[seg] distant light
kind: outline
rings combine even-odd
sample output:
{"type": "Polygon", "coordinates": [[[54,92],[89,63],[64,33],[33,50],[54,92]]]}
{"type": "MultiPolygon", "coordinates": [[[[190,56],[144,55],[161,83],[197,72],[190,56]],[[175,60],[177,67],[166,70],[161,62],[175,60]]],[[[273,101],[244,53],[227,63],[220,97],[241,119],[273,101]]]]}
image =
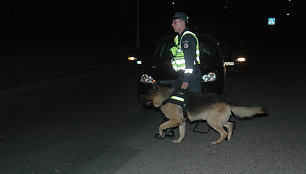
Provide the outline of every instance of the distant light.
{"type": "Polygon", "coordinates": [[[227,6],[224,6],[224,9],[227,9],[227,6]]]}
{"type": "Polygon", "coordinates": [[[175,2],[173,0],[172,5],[175,5],[175,2]]]}
{"type": "Polygon", "coordinates": [[[289,12],[285,15],[289,16],[291,14],[289,12]]]}

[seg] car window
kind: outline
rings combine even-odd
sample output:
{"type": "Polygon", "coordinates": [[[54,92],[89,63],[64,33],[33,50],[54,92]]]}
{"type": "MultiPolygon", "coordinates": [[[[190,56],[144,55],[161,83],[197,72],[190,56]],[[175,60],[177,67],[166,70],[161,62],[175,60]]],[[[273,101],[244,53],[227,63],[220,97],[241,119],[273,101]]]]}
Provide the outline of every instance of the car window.
{"type": "Polygon", "coordinates": [[[217,51],[217,49],[215,43],[208,37],[201,37],[200,39],[199,37],[200,47],[200,52],[201,58],[203,55],[203,58],[210,58],[218,56],[217,51]]]}
{"type": "Polygon", "coordinates": [[[153,62],[165,61],[166,60],[171,60],[172,56],[170,50],[170,45],[172,45],[168,42],[163,42],[159,44],[156,49],[152,57],[153,62]]]}
{"type": "Polygon", "coordinates": [[[159,59],[160,59],[161,55],[160,57],[160,52],[162,45],[163,44],[158,44],[155,50],[154,49],[154,53],[153,53],[151,61],[155,62],[156,61],[159,59]]]}

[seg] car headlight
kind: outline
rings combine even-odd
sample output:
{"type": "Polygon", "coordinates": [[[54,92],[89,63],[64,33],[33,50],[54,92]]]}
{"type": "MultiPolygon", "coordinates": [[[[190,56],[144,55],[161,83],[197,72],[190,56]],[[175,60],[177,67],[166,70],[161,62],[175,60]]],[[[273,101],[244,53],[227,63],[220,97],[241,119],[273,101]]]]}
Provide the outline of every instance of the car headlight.
{"type": "Polygon", "coordinates": [[[241,62],[245,62],[246,60],[246,58],[244,57],[240,57],[236,59],[236,61],[241,62]]]}
{"type": "Polygon", "coordinates": [[[137,58],[133,56],[132,56],[128,57],[129,62],[130,61],[134,61],[138,59],[137,58]]]}
{"type": "Polygon", "coordinates": [[[203,81],[206,82],[211,82],[216,80],[216,74],[212,72],[210,72],[202,76],[203,81]]]}
{"type": "Polygon", "coordinates": [[[147,74],[143,74],[140,79],[140,82],[145,83],[155,83],[156,82],[153,77],[147,74]]]}

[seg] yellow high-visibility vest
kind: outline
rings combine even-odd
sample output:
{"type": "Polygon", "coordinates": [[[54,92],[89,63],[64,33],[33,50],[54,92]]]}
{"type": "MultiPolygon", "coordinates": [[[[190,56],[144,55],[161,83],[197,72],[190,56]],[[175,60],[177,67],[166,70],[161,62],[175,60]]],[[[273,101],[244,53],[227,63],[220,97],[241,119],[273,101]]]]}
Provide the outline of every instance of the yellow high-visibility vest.
{"type": "Polygon", "coordinates": [[[181,43],[182,39],[186,34],[190,34],[194,37],[195,37],[197,43],[196,46],[196,60],[194,61],[194,65],[199,64],[200,64],[200,58],[199,43],[198,39],[195,34],[189,31],[185,31],[182,35],[179,43],[178,37],[179,39],[178,34],[174,39],[175,46],[170,49],[171,53],[172,51],[173,58],[171,61],[173,69],[176,71],[183,70],[186,72],[184,73],[192,73],[193,69],[186,69],[185,59],[184,58],[184,54],[181,47],[181,43]]]}

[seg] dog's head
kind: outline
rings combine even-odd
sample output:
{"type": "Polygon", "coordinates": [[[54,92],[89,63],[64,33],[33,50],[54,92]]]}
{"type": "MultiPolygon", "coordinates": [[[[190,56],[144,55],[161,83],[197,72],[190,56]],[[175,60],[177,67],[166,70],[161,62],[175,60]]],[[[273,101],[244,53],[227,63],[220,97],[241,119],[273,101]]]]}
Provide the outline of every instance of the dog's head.
{"type": "Polygon", "coordinates": [[[151,106],[153,103],[153,101],[157,93],[158,89],[159,86],[155,84],[151,84],[153,85],[148,89],[147,95],[144,97],[143,104],[147,106],[151,106]]]}
{"type": "Polygon", "coordinates": [[[145,98],[144,101],[144,105],[149,106],[151,106],[153,103],[153,106],[157,108],[161,106],[163,101],[169,96],[165,96],[163,91],[165,91],[164,87],[160,86],[156,84],[153,84],[150,89],[149,88],[148,94],[145,98]]]}

